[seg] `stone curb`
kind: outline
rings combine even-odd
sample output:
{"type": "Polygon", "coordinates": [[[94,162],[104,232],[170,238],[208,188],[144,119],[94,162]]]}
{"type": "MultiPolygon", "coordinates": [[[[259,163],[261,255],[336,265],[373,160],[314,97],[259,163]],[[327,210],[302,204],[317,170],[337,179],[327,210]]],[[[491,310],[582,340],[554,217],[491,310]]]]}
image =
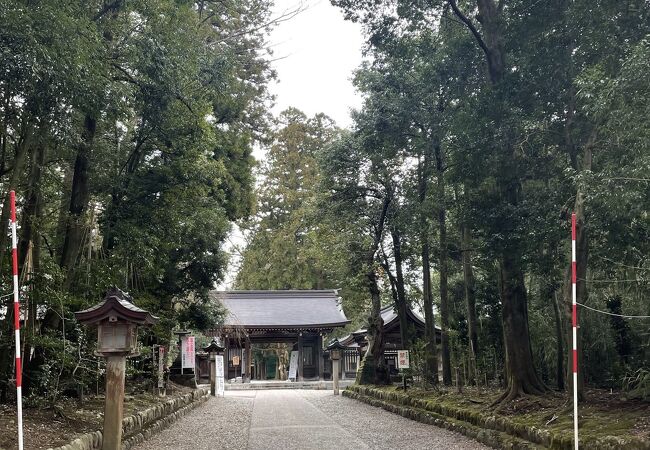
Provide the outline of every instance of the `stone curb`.
{"type": "MultiPolygon", "coordinates": [[[[123,436],[122,449],[127,450],[144,441],[168,426],[204,402],[209,399],[209,390],[201,388],[192,392],[146,409],[123,419],[122,425],[123,429],[123,436]]],[[[102,445],[102,431],[96,431],[82,435],[65,445],[47,450],[100,450],[102,445]]]]}
{"type": "MultiPolygon", "coordinates": [[[[513,422],[507,418],[458,408],[451,407],[423,399],[414,398],[399,392],[381,390],[371,387],[354,385],[344,391],[344,395],[378,406],[409,418],[430,423],[430,417],[452,424],[446,427],[445,423],[436,425],[460,432],[493,447],[505,449],[528,448],[548,448],[562,450],[573,450],[573,442],[572,435],[554,433],[534,427],[528,426],[513,422]],[[449,426],[458,427],[468,427],[477,428],[478,430],[467,429],[469,435],[461,429],[448,428],[449,426]],[[499,434],[485,437],[485,433],[497,433],[499,434]],[[417,419],[418,415],[423,415],[423,420],[417,419]],[[400,408],[405,409],[404,414],[400,412],[400,408]],[[480,434],[481,438],[473,435],[480,434]]],[[[581,443],[581,447],[597,450],[608,450],[623,449],[646,450],[650,449],[650,442],[631,437],[609,437],[593,439],[581,443]]]]}
{"type": "Polygon", "coordinates": [[[519,450],[526,450],[537,449],[541,447],[534,444],[495,430],[483,429],[465,422],[453,419],[436,413],[415,408],[396,404],[370,396],[361,394],[349,388],[342,392],[344,396],[348,397],[402,416],[403,417],[423,423],[439,427],[462,434],[484,444],[496,449],[519,450]]]}

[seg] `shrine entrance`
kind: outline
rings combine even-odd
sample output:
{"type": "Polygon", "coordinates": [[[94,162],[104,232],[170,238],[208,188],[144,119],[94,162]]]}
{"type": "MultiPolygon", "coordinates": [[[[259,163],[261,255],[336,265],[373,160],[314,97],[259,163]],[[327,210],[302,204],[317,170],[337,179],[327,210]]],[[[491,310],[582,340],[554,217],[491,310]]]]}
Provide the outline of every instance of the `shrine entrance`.
{"type": "Polygon", "coordinates": [[[214,298],[228,311],[224,324],[209,334],[221,339],[226,348],[225,357],[227,362],[226,377],[231,382],[249,383],[253,380],[304,381],[319,381],[331,377],[331,366],[328,362],[323,339],[336,328],[346,326],[349,322],[341,307],[336,290],[287,290],[283,291],[213,291],[214,298]]]}

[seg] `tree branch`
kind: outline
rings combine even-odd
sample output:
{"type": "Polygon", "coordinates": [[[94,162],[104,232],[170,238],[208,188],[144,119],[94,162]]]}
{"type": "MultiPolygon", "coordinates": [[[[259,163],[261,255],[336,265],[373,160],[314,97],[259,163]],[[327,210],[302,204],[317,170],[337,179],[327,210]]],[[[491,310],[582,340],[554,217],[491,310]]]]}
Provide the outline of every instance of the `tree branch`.
{"type": "Polygon", "coordinates": [[[474,25],[471,19],[470,19],[459,9],[457,5],[456,0],[448,0],[448,3],[451,7],[457,17],[467,26],[474,36],[478,44],[487,56],[491,55],[490,54],[490,50],[485,43],[480,33],[474,25]]]}

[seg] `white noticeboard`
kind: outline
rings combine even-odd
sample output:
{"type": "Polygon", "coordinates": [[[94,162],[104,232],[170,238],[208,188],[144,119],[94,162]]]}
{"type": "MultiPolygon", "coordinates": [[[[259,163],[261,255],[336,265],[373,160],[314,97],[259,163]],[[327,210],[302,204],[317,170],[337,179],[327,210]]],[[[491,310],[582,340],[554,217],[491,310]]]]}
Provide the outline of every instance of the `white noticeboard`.
{"type": "Polygon", "coordinates": [[[288,378],[290,379],[294,379],[295,380],[297,375],[298,361],[298,351],[292,351],[290,357],[290,363],[289,374],[288,378]]]}
{"type": "Polygon", "coordinates": [[[224,359],[223,355],[216,355],[215,359],[216,363],[216,394],[221,396],[225,396],[224,372],[224,359]]]}
{"type": "Polygon", "coordinates": [[[409,350],[398,350],[398,369],[409,368],[410,368],[409,354],[409,350]]]}
{"type": "Polygon", "coordinates": [[[181,359],[182,369],[188,368],[195,369],[195,336],[184,336],[181,341],[181,359]]]}

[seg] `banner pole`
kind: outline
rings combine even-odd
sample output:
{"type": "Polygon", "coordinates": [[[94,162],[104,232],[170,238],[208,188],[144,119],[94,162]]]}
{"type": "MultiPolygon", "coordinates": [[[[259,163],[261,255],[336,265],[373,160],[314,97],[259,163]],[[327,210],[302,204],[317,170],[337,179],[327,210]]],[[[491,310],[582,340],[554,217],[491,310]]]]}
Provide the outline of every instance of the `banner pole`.
{"type": "Polygon", "coordinates": [[[16,221],[15,191],[11,190],[10,195],[11,225],[12,239],[12,257],[13,279],[14,318],[15,338],[15,359],[16,381],[17,403],[18,441],[18,446],[19,450],[23,450],[23,429],[22,406],[22,371],[21,356],[20,333],[20,309],[18,279],[18,263],[17,244],[16,221]]]}
{"type": "Polygon", "coordinates": [[[577,314],[576,291],[577,276],[576,257],[576,214],[572,213],[571,219],[572,235],[572,322],[572,334],[573,356],[573,398],[574,432],[574,446],[575,450],[579,449],[578,428],[578,378],[577,335],[577,314]]]}

